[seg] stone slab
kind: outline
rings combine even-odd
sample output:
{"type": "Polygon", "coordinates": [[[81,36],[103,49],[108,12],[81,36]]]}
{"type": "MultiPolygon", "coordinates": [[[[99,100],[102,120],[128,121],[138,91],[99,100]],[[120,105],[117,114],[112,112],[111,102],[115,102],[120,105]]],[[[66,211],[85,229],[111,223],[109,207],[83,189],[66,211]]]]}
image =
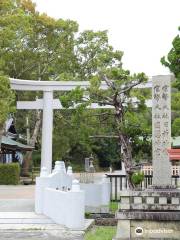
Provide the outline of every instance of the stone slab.
{"type": "Polygon", "coordinates": [[[162,222],[156,221],[137,221],[132,220],[131,223],[131,236],[132,238],[145,239],[155,239],[155,240],[159,239],[163,239],[163,240],[167,239],[171,239],[171,240],[175,239],[179,239],[180,235],[180,226],[179,222],[166,222],[160,221],[162,222]],[[138,227],[142,229],[142,231],[139,235],[137,231],[138,227]]]}
{"type": "MultiPolygon", "coordinates": [[[[178,221],[165,222],[163,221],[154,221],[134,220],[129,220],[128,227],[130,224],[130,230],[126,228],[127,229],[123,229],[127,232],[126,233],[124,232],[122,233],[121,229],[117,229],[116,237],[112,239],[115,240],[134,240],[134,239],[138,240],[142,239],[149,240],[161,240],[179,240],[180,234],[180,225],[178,221]],[[125,235],[128,234],[131,236],[129,238],[125,235]]],[[[120,227],[124,220],[119,220],[118,222],[118,226],[120,227]]]]}
{"type": "Polygon", "coordinates": [[[120,219],[123,220],[128,219],[145,220],[163,221],[179,221],[179,225],[180,223],[180,211],[151,211],[153,212],[149,211],[149,212],[141,210],[137,211],[124,211],[126,210],[119,212],[116,213],[116,219],[120,219]]]}
{"type": "Polygon", "coordinates": [[[130,221],[128,220],[120,220],[122,221],[118,221],[117,230],[117,234],[116,232],[117,237],[120,236],[123,238],[130,239],[131,235],[130,226],[130,221]]]}
{"type": "Polygon", "coordinates": [[[60,229],[56,230],[40,230],[36,228],[37,229],[33,229],[27,230],[26,229],[20,230],[0,230],[0,239],[3,240],[83,240],[84,238],[84,232],[72,232],[60,229]]]}
{"type": "Polygon", "coordinates": [[[133,210],[152,211],[180,211],[180,205],[170,204],[133,204],[129,205],[129,208],[127,208],[127,206],[123,204],[121,204],[120,208],[121,208],[120,212],[121,211],[129,209],[133,210]]]}
{"type": "Polygon", "coordinates": [[[85,212],[92,213],[109,213],[109,206],[101,206],[97,207],[91,206],[85,206],[85,212]]]}
{"type": "Polygon", "coordinates": [[[160,190],[156,189],[147,189],[143,191],[121,191],[120,196],[121,197],[128,197],[126,196],[133,197],[141,197],[145,196],[143,197],[149,197],[147,196],[152,197],[150,196],[155,197],[179,197],[180,199],[180,189],[158,189],[160,190]]]}
{"type": "MultiPolygon", "coordinates": [[[[56,224],[50,219],[47,217],[43,215],[38,215],[32,212],[26,212],[28,213],[22,212],[7,212],[0,212],[0,230],[9,230],[13,229],[16,230],[20,230],[27,229],[25,230],[38,229],[51,230],[60,229],[64,229],[68,230],[68,228],[62,225],[56,224]]],[[[80,230],[85,231],[89,229],[94,223],[94,219],[85,219],[85,225],[83,229],[80,230]]],[[[76,230],[72,230],[70,231],[74,231],[76,230]]]]}

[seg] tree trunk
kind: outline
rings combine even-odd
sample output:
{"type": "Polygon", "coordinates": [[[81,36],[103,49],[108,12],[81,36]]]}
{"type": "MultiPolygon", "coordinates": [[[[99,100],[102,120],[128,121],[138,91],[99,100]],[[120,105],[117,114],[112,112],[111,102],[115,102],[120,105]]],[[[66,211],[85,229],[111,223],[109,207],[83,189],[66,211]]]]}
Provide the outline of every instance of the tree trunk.
{"type": "Polygon", "coordinates": [[[128,138],[122,134],[120,132],[119,136],[119,140],[121,145],[122,151],[123,160],[127,176],[128,184],[130,189],[134,189],[135,186],[134,185],[132,182],[131,177],[133,173],[132,168],[132,151],[130,143],[128,138]]]}
{"type": "MultiPolygon", "coordinates": [[[[132,148],[128,137],[122,132],[121,128],[118,129],[119,140],[122,151],[122,157],[123,157],[122,161],[124,162],[124,166],[126,171],[128,183],[130,189],[134,189],[135,186],[134,185],[132,182],[131,177],[133,173],[132,168],[132,148]]],[[[116,121],[118,126],[124,126],[124,124],[123,115],[124,111],[122,103],[117,101],[117,98],[115,98],[114,101],[115,102],[114,105],[116,110],[116,114],[115,115],[116,121]]]]}
{"type": "MultiPolygon", "coordinates": [[[[0,153],[1,151],[1,146],[3,133],[3,129],[4,128],[0,127],[0,153]]],[[[2,156],[3,155],[0,155],[0,161],[2,156]]]]}
{"type": "MultiPolygon", "coordinates": [[[[5,129],[4,131],[5,128],[5,125],[1,125],[0,128],[0,151],[1,153],[1,149],[2,139],[5,129]]],[[[0,159],[0,161],[2,156],[0,153],[0,159]]]]}
{"type": "MultiPolygon", "coordinates": [[[[39,109],[36,113],[35,127],[34,128],[32,136],[30,139],[28,144],[33,147],[35,147],[35,143],[36,143],[40,128],[41,124],[41,112],[39,109]]],[[[22,176],[29,176],[29,169],[32,159],[32,155],[33,151],[28,151],[25,155],[23,163],[22,174],[22,176]]]]}

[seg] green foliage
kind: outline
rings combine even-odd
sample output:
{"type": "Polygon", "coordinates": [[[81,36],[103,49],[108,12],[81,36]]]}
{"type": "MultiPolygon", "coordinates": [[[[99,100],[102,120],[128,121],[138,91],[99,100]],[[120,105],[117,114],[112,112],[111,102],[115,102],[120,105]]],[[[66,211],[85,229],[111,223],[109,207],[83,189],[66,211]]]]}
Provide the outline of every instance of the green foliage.
{"type": "MultiPolygon", "coordinates": [[[[174,39],[172,43],[172,48],[169,52],[166,59],[164,56],[161,60],[162,64],[169,68],[172,73],[174,73],[175,77],[176,77],[176,81],[174,85],[176,87],[180,90],[180,38],[179,33],[174,39]]],[[[179,30],[180,32],[180,28],[179,26],[179,30]]]]}
{"type": "Polygon", "coordinates": [[[74,68],[73,68],[75,60],[74,51],[74,35],[77,31],[78,27],[77,23],[73,21],[60,19],[56,20],[50,17],[45,14],[41,14],[35,10],[35,6],[31,0],[26,1],[22,0],[2,0],[0,8],[1,12],[0,27],[1,25],[0,32],[1,37],[0,42],[0,50],[1,62],[0,66],[6,74],[12,77],[23,79],[36,79],[34,80],[42,79],[46,80],[58,78],[60,74],[67,73],[73,73],[74,68]]]}
{"type": "MultiPolygon", "coordinates": [[[[162,64],[169,68],[172,73],[174,73],[176,79],[175,80],[172,85],[173,87],[178,89],[176,92],[174,88],[173,90],[172,97],[172,135],[175,136],[179,136],[180,134],[180,91],[179,93],[180,87],[180,38],[179,33],[173,40],[172,44],[172,48],[167,55],[166,59],[164,56],[161,60],[162,64]]],[[[180,28],[179,26],[179,30],[180,32],[180,28]]]]}
{"type": "Polygon", "coordinates": [[[105,226],[107,227],[97,227],[93,228],[85,234],[85,240],[112,240],[112,239],[115,235],[116,231],[116,227],[109,227],[105,226]]]}
{"type": "Polygon", "coordinates": [[[89,117],[91,110],[79,112],[79,108],[71,111],[65,110],[56,113],[55,123],[54,128],[54,136],[53,143],[54,141],[53,155],[53,159],[57,160],[62,159],[71,164],[75,162],[84,166],[84,158],[89,156],[92,150],[91,145],[91,141],[89,135],[93,134],[96,130],[95,125],[97,121],[89,117]]]}
{"type": "Polygon", "coordinates": [[[40,166],[41,160],[41,151],[39,150],[37,151],[33,151],[32,158],[32,165],[33,167],[37,167],[40,166]]]}
{"type": "Polygon", "coordinates": [[[74,90],[73,90],[68,94],[65,93],[64,95],[60,96],[60,100],[63,106],[63,107],[67,108],[71,106],[72,106],[80,101],[83,97],[83,90],[79,87],[78,87],[74,90]]]}
{"type": "Polygon", "coordinates": [[[76,55],[78,63],[78,68],[79,78],[83,80],[89,80],[89,78],[93,76],[99,69],[108,68],[106,67],[112,66],[121,67],[122,63],[121,64],[121,60],[123,53],[120,51],[114,51],[112,46],[109,45],[108,40],[107,31],[99,31],[95,32],[88,30],[83,32],[82,32],[76,41],[76,55]]]}
{"type": "Polygon", "coordinates": [[[117,141],[117,139],[104,139],[94,140],[92,138],[93,146],[93,151],[96,155],[98,159],[99,165],[99,167],[103,169],[108,168],[109,168],[111,165],[113,169],[119,169],[121,168],[120,161],[121,158],[119,148],[117,141]]]}
{"type": "MultiPolygon", "coordinates": [[[[89,106],[93,103],[97,103],[101,106],[106,105],[113,105],[113,96],[125,88],[128,88],[134,81],[145,82],[147,79],[143,73],[131,75],[129,71],[109,65],[107,69],[103,69],[107,76],[112,80],[116,90],[109,88],[106,90],[99,89],[102,81],[101,73],[96,74],[90,78],[90,87],[84,91],[78,88],[69,93],[67,93],[60,97],[64,107],[68,107],[73,106],[74,103],[79,104],[79,109],[73,111],[73,116],[71,120],[71,125],[74,124],[84,127],[78,129],[82,132],[86,131],[90,135],[116,135],[120,132],[126,135],[131,139],[133,151],[133,155],[136,156],[140,151],[144,153],[144,156],[151,153],[150,141],[148,140],[151,130],[150,126],[151,122],[151,117],[145,104],[145,100],[148,93],[137,91],[131,93],[131,89],[123,94],[123,99],[124,109],[123,120],[117,123],[115,119],[116,114],[115,109],[109,110],[95,110],[91,111],[86,109],[85,106],[89,106]],[[91,124],[91,120],[95,125],[95,129],[92,131],[87,129],[91,124]],[[134,107],[133,96],[137,99],[136,107],[134,107]],[[142,148],[137,148],[139,143],[142,148]],[[80,122],[87,122],[84,125],[80,122]]],[[[104,140],[96,141],[92,139],[91,148],[98,158],[101,165],[109,166],[112,162],[117,163],[121,158],[119,146],[115,147],[114,141],[104,140]]],[[[122,94],[119,94],[119,98],[121,98],[122,94]]],[[[117,138],[116,140],[116,146],[117,144],[117,138]]],[[[145,157],[141,157],[141,159],[145,157]]]]}
{"type": "Polygon", "coordinates": [[[131,179],[133,183],[137,186],[138,185],[144,180],[144,173],[139,171],[140,172],[136,172],[132,174],[131,179]]]}
{"type": "Polygon", "coordinates": [[[173,136],[180,136],[180,118],[175,118],[172,125],[172,132],[173,136]]]}
{"type": "Polygon", "coordinates": [[[91,214],[90,212],[85,212],[85,218],[88,218],[86,219],[90,218],[91,214]]]}
{"type": "Polygon", "coordinates": [[[14,95],[10,87],[9,79],[5,76],[0,73],[0,128],[1,130],[7,118],[8,114],[9,113],[14,110],[13,107],[14,99],[14,95]]]}
{"type": "Polygon", "coordinates": [[[20,173],[20,168],[18,163],[12,163],[10,164],[0,164],[0,184],[3,185],[17,185],[19,183],[20,173]]]}
{"type": "MultiPolygon", "coordinates": [[[[127,92],[124,96],[124,102],[128,104],[125,108],[127,122],[123,126],[117,124],[114,118],[115,110],[90,110],[85,107],[93,102],[97,102],[102,106],[106,104],[108,99],[117,93],[111,89],[104,91],[99,88],[102,80],[101,72],[113,80],[115,85],[119,90],[129,86],[133,81],[146,82],[146,77],[143,73],[131,75],[129,71],[122,69],[122,59],[123,53],[120,51],[115,51],[111,45],[109,45],[107,31],[85,31],[76,35],[78,28],[78,24],[72,20],[55,19],[36,11],[35,4],[30,0],[0,0],[0,12],[1,16],[0,21],[0,69],[8,76],[21,79],[48,80],[90,80],[91,84],[86,94],[82,89],[78,88],[69,93],[61,94],[57,93],[53,94],[60,99],[64,107],[68,108],[76,104],[81,103],[76,110],[69,110],[65,109],[60,112],[55,112],[54,124],[53,155],[53,159],[67,159],[71,158],[70,163],[76,161],[81,162],[83,157],[88,157],[92,151],[101,161],[104,156],[106,163],[110,161],[110,154],[106,157],[104,153],[106,147],[113,155],[112,161],[116,162],[120,159],[119,152],[116,148],[114,141],[103,141],[102,146],[89,136],[101,134],[109,135],[116,135],[119,130],[123,130],[124,134],[128,134],[133,143],[135,155],[139,150],[137,146],[139,143],[138,137],[143,135],[143,141],[141,141],[141,147],[145,145],[147,137],[149,131],[147,114],[144,102],[149,94],[142,91],[127,92]],[[130,100],[130,96],[134,96],[139,100],[137,110],[134,109],[130,100]],[[79,147],[82,156],[75,154],[75,152],[79,147]],[[133,125],[136,130],[133,133],[133,125]]],[[[20,134],[26,135],[25,119],[28,115],[30,125],[31,137],[33,132],[36,121],[36,116],[35,111],[20,111],[16,114],[17,122],[17,127],[20,134]]],[[[19,100],[33,100],[37,97],[41,98],[43,93],[18,92],[16,98],[19,100]]],[[[40,137],[38,137],[35,145],[40,147],[40,137]]]]}
{"type": "Polygon", "coordinates": [[[111,213],[115,213],[118,209],[118,202],[110,202],[109,207],[109,208],[111,212],[111,213]]]}

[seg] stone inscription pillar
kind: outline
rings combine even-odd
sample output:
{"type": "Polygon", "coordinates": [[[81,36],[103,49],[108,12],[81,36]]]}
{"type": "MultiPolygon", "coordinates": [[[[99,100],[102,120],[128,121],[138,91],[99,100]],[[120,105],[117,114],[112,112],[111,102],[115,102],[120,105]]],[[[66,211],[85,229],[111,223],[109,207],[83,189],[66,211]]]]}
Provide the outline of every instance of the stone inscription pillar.
{"type": "Polygon", "coordinates": [[[163,76],[159,75],[161,76],[156,76],[152,78],[153,83],[152,84],[152,144],[153,166],[153,186],[160,186],[164,187],[170,185],[171,185],[171,164],[168,157],[167,148],[171,148],[171,76],[163,76]]]}

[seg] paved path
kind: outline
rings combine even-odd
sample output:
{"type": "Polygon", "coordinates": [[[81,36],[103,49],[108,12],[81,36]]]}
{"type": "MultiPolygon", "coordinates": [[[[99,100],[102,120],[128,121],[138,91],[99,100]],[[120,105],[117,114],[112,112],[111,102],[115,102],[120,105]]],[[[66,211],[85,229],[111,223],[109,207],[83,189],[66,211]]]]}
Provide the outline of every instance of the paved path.
{"type": "MultiPolygon", "coordinates": [[[[38,215],[33,212],[0,212],[0,240],[56,240],[83,240],[84,238],[84,232],[83,230],[79,231],[74,231],[66,228],[65,226],[56,224],[50,219],[47,217],[43,215],[38,215]]],[[[87,227],[92,224],[92,220],[86,220],[86,227],[87,227]]]]}
{"type": "MultiPolygon", "coordinates": [[[[51,219],[40,217],[35,217],[33,212],[34,210],[34,194],[35,186],[33,185],[26,186],[22,185],[16,186],[0,186],[0,240],[84,240],[84,231],[72,231],[68,229],[61,225],[55,224],[49,221],[51,219]]],[[[89,226],[90,221],[85,223],[89,226]]]]}
{"type": "Polygon", "coordinates": [[[34,199],[35,185],[19,185],[15,186],[9,185],[0,185],[0,199],[34,199]]]}
{"type": "Polygon", "coordinates": [[[0,187],[0,212],[29,212],[34,211],[34,194],[35,186],[33,185],[26,186],[22,185],[15,186],[7,185],[6,186],[2,185],[0,187]]]}
{"type": "MultiPolygon", "coordinates": [[[[38,215],[32,212],[0,212],[0,240],[36,240],[42,240],[40,239],[47,240],[83,240],[84,236],[84,231],[82,230],[76,230],[76,231],[68,229],[65,226],[56,224],[52,220],[47,217],[43,215],[38,215]]],[[[85,221],[86,228],[88,228],[93,222],[94,221],[89,219],[85,221]]]]}

